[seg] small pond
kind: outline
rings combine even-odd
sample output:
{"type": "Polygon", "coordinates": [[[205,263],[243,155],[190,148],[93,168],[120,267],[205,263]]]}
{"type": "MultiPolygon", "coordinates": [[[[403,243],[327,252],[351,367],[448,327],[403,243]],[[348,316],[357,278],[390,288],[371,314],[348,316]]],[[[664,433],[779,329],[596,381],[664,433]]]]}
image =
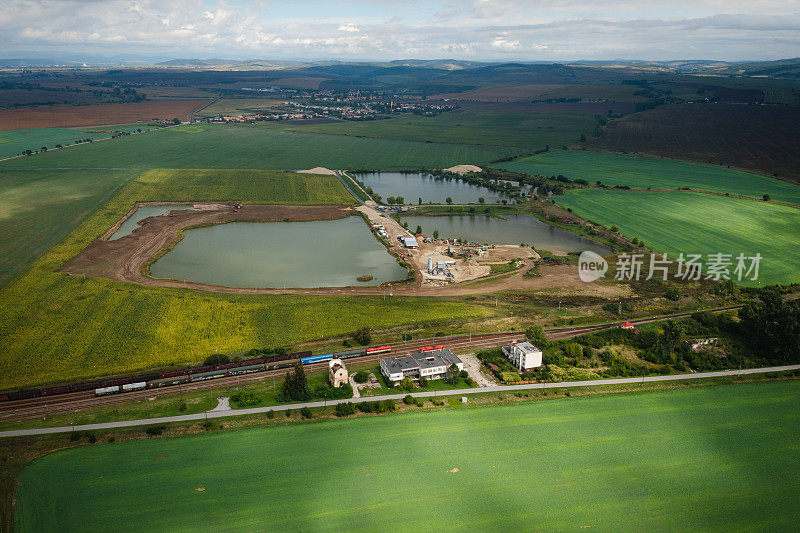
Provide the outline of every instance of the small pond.
{"type": "Polygon", "coordinates": [[[570,252],[593,251],[603,256],[612,252],[610,248],[562,229],[552,226],[526,214],[504,215],[505,221],[483,215],[405,216],[400,220],[407,223],[413,232],[418,225],[422,227],[424,233],[430,236],[438,229],[440,238],[462,238],[472,242],[496,244],[521,244],[532,245],[537,249],[552,251],[570,252]]]}
{"type": "Polygon", "coordinates": [[[233,287],[297,287],[302,288],[374,285],[406,278],[407,273],[375,238],[362,220],[356,216],[335,220],[299,222],[236,222],[185,230],[183,239],[170,251],[151,265],[151,276],[159,278],[184,279],[202,283],[233,287]],[[363,275],[374,276],[369,282],[359,282],[356,278],[363,275]]]}
{"type": "Polygon", "coordinates": [[[150,217],[163,215],[172,210],[188,210],[194,208],[187,205],[160,205],[158,206],[141,206],[127,219],[119,227],[108,239],[110,241],[117,240],[130,234],[136,229],[140,227],[138,223],[142,220],[150,217]]]}
{"type": "Polygon", "coordinates": [[[435,179],[432,175],[416,173],[400,173],[383,172],[377,173],[357,174],[355,177],[366,185],[370,187],[385,200],[388,197],[402,196],[407,204],[417,204],[420,197],[423,203],[444,203],[449,196],[455,204],[478,203],[478,198],[483,197],[487,203],[495,203],[506,196],[482,187],[473,185],[457,180],[451,180],[435,179]]]}

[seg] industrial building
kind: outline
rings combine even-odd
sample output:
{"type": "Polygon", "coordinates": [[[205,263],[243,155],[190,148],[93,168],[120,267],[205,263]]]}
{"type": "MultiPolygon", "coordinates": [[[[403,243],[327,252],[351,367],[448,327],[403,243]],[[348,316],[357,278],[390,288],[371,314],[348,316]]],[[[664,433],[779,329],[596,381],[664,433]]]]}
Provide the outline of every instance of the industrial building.
{"type": "Polygon", "coordinates": [[[381,373],[393,382],[398,382],[407,377],[414,380],[424,377],[429,380],[434,379],[440,379],[446,377],[447,370],[453,363],[462,371],[464,366],[462,361],[448,349],[437,349],[418,353],[407,356],[385,358],[380,360],[381,373]]]}
{"type": "Polygon", "coordinates": [[[415,237],[411,236],[398,236],[398,238],[403,245],[407,248],[418,248],[418,242],[415,237]]]}
{"type": "Polygon", "coordinates": [[[502,347],[502,352],[520,372],[527,371],[542,366],[542,351],[527,341],[516,343],[502,347]]]}
{"type": "Polygon", "coordinates": [[[348,383],[349,377],[348,372],[341,359],[336,358],[329,360],[329,379],[330,383],[334,388],[338,388],[343,384],[348,383]]]}

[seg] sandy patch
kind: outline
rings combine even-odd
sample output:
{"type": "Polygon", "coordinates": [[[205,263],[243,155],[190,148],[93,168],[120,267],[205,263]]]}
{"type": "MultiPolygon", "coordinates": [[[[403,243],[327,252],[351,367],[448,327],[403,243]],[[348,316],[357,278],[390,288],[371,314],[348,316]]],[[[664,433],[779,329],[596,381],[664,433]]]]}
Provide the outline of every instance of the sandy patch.
{"type": "Polygon", "coordinates": [[[315,168],[304,170],[298,170],[297,173],[311,174],[328,175],[335,175],[335,171],[329,169],[324,167],[313,167],[315,168]]]}
{"type": "Polygon", "coordinates": [[[464,174],[474,172],[480,172],[483,170],[479,167],[474,165],[463,164],[465,165],[456,165],[442,170],[459,174],[464,174]]]}

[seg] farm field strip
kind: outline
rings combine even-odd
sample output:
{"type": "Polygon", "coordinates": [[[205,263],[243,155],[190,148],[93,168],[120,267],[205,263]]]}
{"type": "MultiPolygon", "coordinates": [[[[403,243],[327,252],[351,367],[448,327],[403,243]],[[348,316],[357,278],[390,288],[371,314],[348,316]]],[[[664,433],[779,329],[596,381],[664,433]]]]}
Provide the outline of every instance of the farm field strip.
{"type": "Polygon", "coordinates": [[[351,136],[293,132],[260,125],[228,125],[192,124],[153,132],[148,135],[125,137],[98,145],[87,144],[70,150],[59,150],[22,159],[11,160],[0,164],[0,168],[104,168],[112,161],[114,167],[147,169],[152,168],[219,168],[304,169],[320,166],[335,169],[360,168],[381,168],[385,170],[428,167],[444,167],[466,163],[483,164],[505,156],[519,154],[521,149],[496,146],[482,146],[352,137],[351,136]]]}
{"type": "Polygon", "coordinates": [[[73,144],[76,140],[89,139],[96,140],[110,137],[114,131],[135,132],[140,128],[143,132],[154,129],[146,124],[124,124],[120,125],[75,127],[69,128],[37,128],[0,131],[0,159],[17,155],[28,149],[35,151],[40,149],[44,146],[51,150],[58,144],[66,145],[68,143],[73,144]]]}
{"type": "Polygon", "coordinates": [[[800,257],[797,241],[800,236],[800,209],[742,199],[687,192],[660,192],[575,189],[554,200],[562,207],[572,209],[576,215],[608,227],[616,223],[622,235],[641,238],[648,248],[675,258],[679,253],[700,253],[705,255],[717,253],[752,256],[759,252],[762,256],[758,282],[743,284],[758,285],[800,282],[800,271],[797,267],[800,257]]]}
{"type": "Polygon", "coordinates": [[[18,531],[42,531],[55,524],[62,529],[101,529],[112,513],[118,530],[172,530],[187,526],[184,517],[191,515],[193,529],[230,528],[300,530],[335,529],[385,529],[397,526],[397,516],[404,516],[404,526],[414,530],[439,530],[455,523],[483,530],[562,530],[589,526],[608,530],[628,529],[747,528],[792,529],[800,508],[795,494],[800,490],[800,463],[792,458],[800,420],[794,408],[800,396],[800,382],[787,381],[524,403],[507,406],[466,408],[271,427],[170,439],[164,438],[77,448],[39,458],[21,473],[15,520],[18,531]],[[410,504],[437,509],[432,513],[407,513],[410,504]],[[168,513],[152,512],[164,508],[164,494],[170,494],[168,513]],[[414,469],[397,457],[414,457],[414,469]]]}
{"type": "Polygon", "coordinates": [[[759,198],[768,193],[772,199],[800,206],[800,186],[760,175],[709,165],[657,158],[573,150],[556,150],[510,162],[498,163],[496,167],[517,172],[550,176],[563,175],[570,179],[583,179],[590,183],[600,181],[606,185],[623,185],[635,188],[677,189],[682,187],[759,198]]]}

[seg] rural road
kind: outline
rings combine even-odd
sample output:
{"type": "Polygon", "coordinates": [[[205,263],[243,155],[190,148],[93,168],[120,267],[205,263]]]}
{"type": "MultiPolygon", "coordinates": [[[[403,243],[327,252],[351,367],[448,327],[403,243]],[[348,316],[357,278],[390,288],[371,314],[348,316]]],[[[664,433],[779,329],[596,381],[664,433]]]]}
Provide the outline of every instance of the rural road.
{"type": "MultiPolygon", "coordinates": [[[[200,420],[215,418],[265,413],[269,411],[282,411],[307,407],[320,407],[347,402],[357,403],[365,401],[376,401],[390,399],[401,400],[406,394],[389,395],[303,403],[225,411],[208,411],[203,413],[103,423],[69,426],[1,431],[0,438],[17,437],[70,432],[109,429],[200,420]]],[[[509,392],[533,389],[580,387],[685,380],[800,370],[800,365],[786,365],[788,366],[767,367],[748,369],[643,377],[606,379],[583,381],[482,387],[441,392],[443,396],[476,394],[488,392],[509,392]]],[[[432,397],[440,394],[436,391],[410,393],[415,397],[432,397]]]]}

